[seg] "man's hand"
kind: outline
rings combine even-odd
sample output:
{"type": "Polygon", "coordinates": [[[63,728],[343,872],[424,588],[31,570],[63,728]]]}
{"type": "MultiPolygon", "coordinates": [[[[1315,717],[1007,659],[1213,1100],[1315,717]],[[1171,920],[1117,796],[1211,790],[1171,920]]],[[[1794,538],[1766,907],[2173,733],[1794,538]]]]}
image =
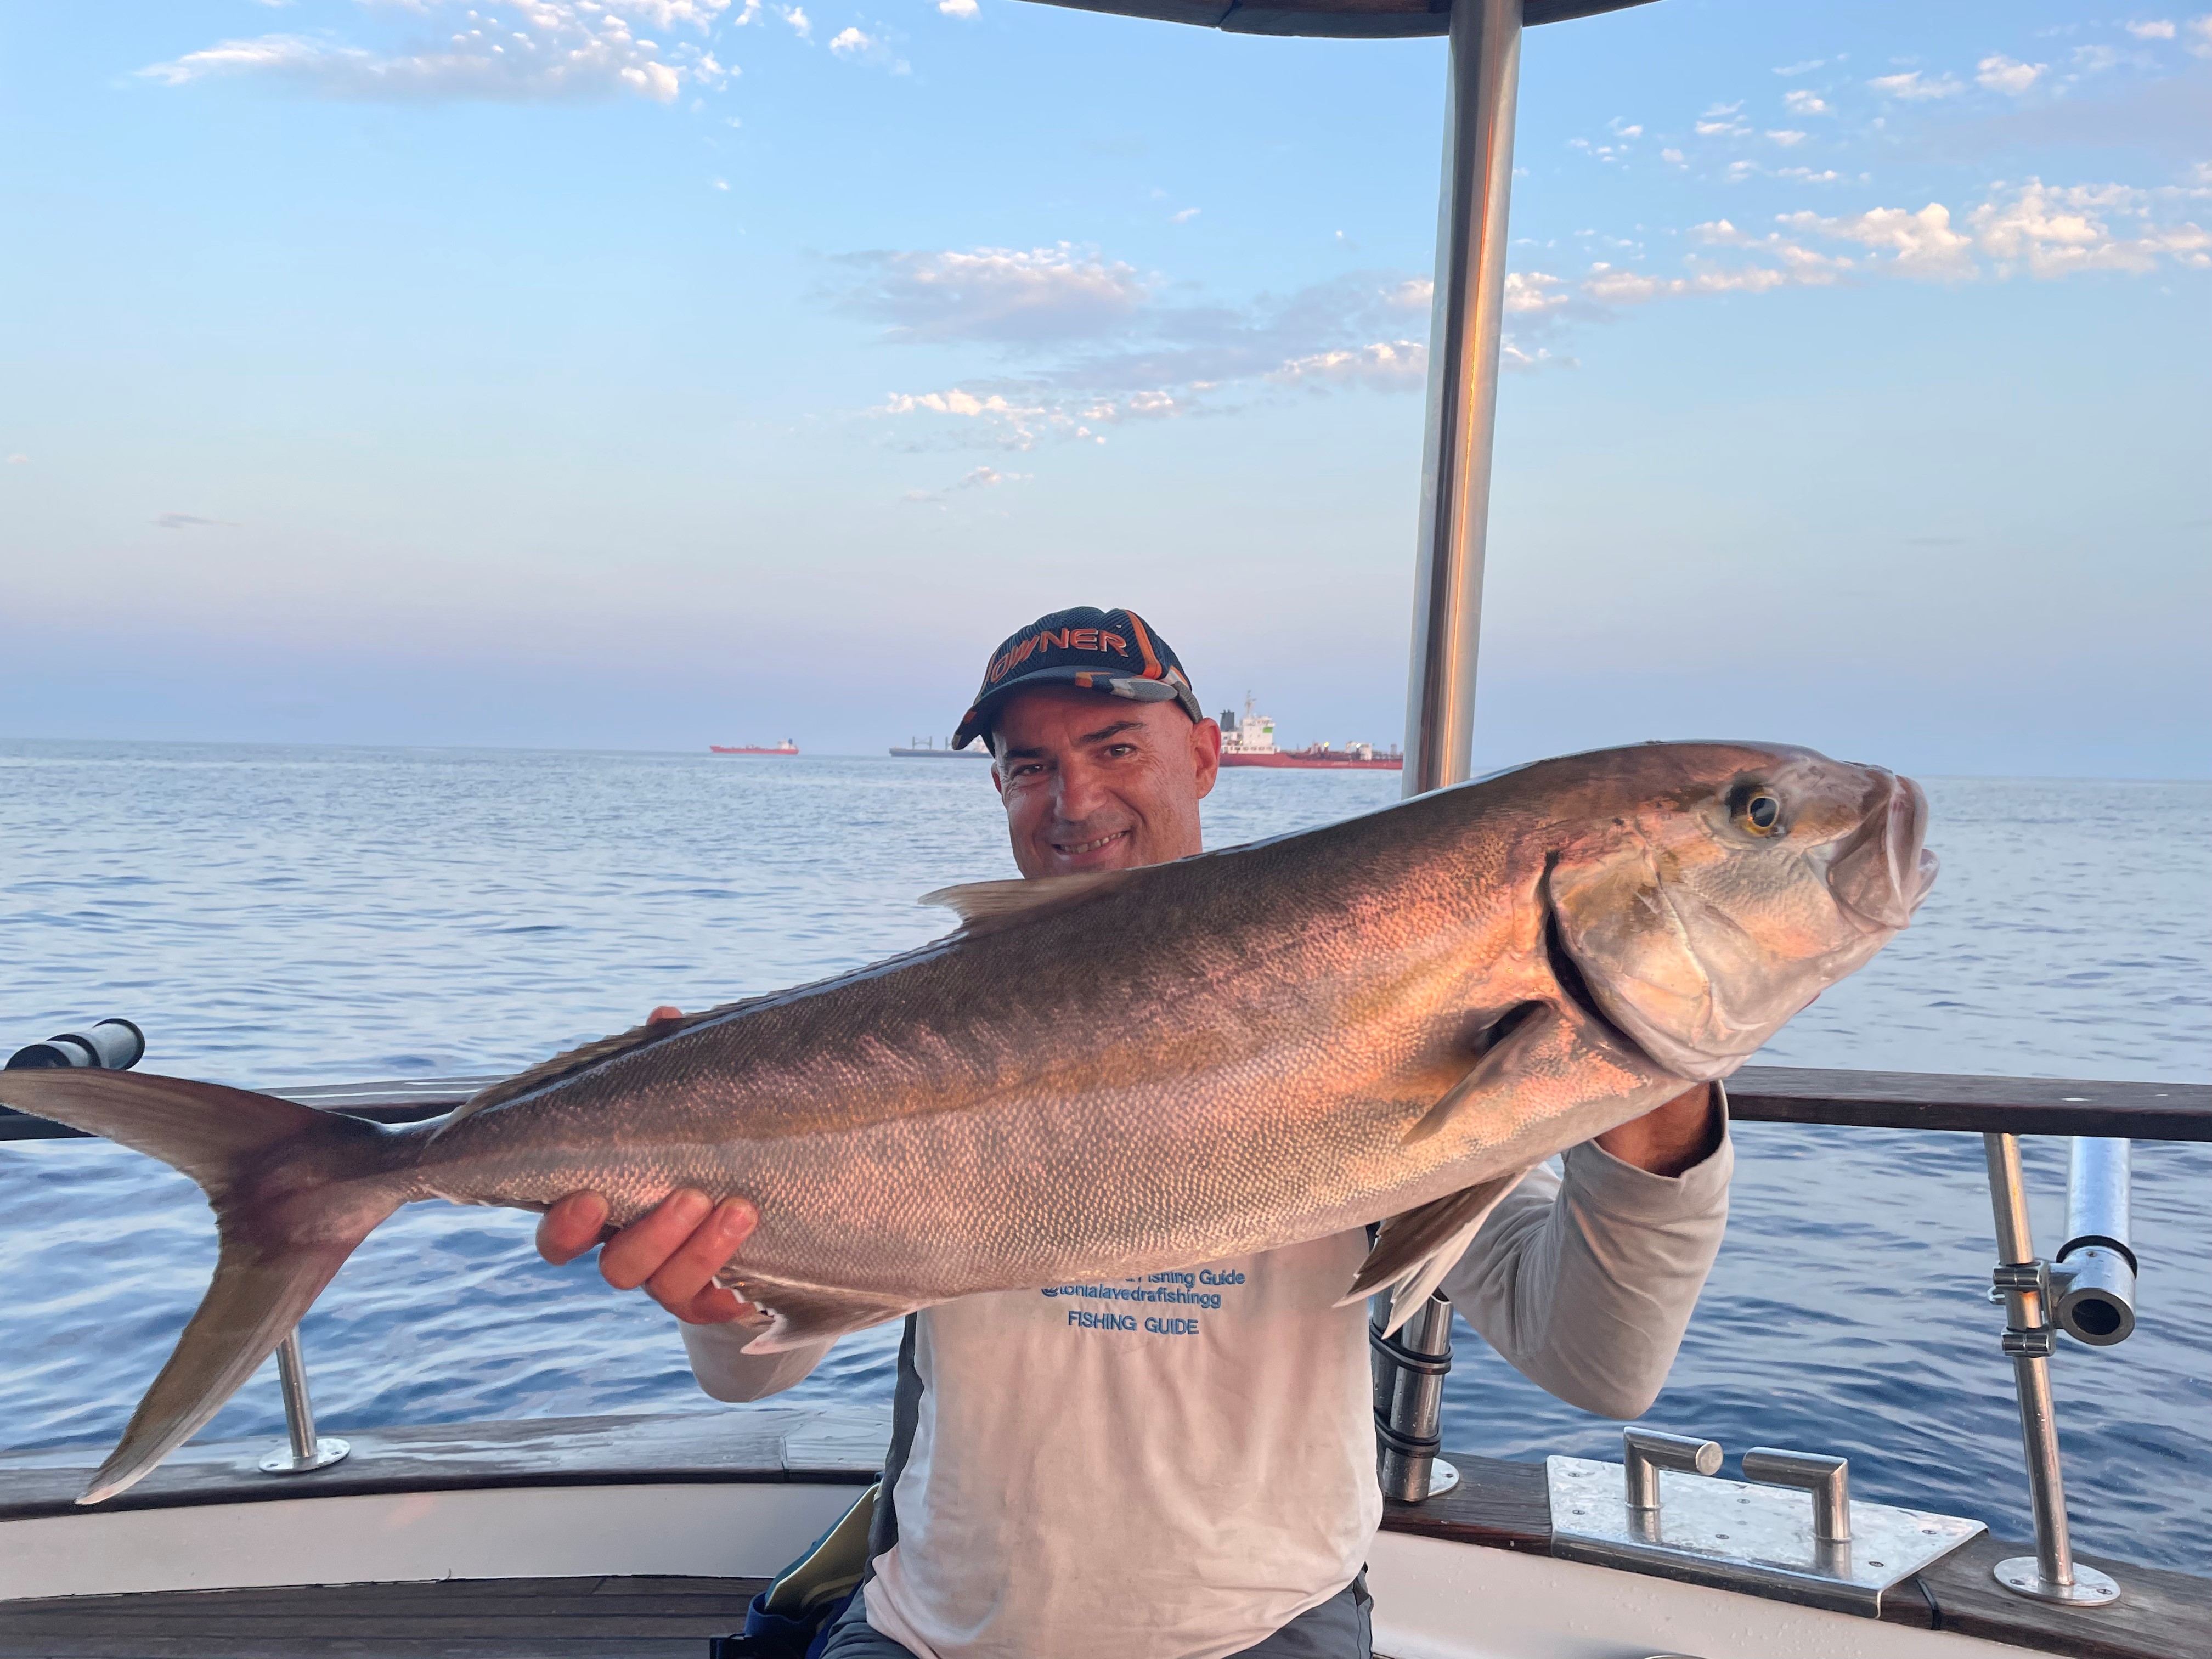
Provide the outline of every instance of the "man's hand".
{"type": "Polygon", "coordinates": [[[1709,1085],[1700,1084],[1648,1114],[1620,1125],[1595,1138],[1598,1146],[1623,1161],[1662,1176],[1677,1177],[1710,1155],[1719,1143],[1720,1127],[1709,1085]]]}
{"type": "MultiPolygon", "coordinates": [[[[587,1191],[569,1194],[546,1210],[537,1231],[537,1246],[543,1258],[556,1265],[566,1264],[604,1241],[599,1268],[609,1284],[618,1289],[642,1288],[660,1305],[688,1324],[717,1324],[751,1316],[757,1311],[731,1291],[711,1283],[757,1224],[757,1213],[750,1200],[733,1197],[717,1205],[696,1189],[678,1189],[643,1216],[617,1231],[607,1231],[609,1207],[603,1195],[587,1191]]],[[[652,1012],[648,1024],[680,1018],[678,1009],[663,1006],[652,1012]]]]}

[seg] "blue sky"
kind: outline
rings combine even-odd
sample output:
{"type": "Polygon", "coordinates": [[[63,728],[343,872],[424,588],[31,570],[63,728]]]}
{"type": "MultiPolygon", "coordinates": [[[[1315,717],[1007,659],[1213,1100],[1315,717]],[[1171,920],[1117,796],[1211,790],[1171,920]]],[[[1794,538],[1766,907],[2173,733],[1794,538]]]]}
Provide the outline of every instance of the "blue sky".
{"type": "MultiPolygon", "coordinates": [[[[1134,605],[1178,646],[1210,707],[1255,693],[1290,739],[1395,739],[1401,724],[1442,104],[1442,43],[1262,40],[1006,0],[530,0],[527,4],[179,3],[0,9],[0,525],[11,639],[0,666],[0,735],[682,748],[794,736],[809,750],[860,753],[951,724],[997,638],[1061,604],[1134,605]]],[[[1485,626],[1479,763],[1658,735],[1775,737],[1930,773],[2212,775],[2203,641],[2212,618],[2212,13],[2044,3],[1662,3],[1529,34],[1516,154],[1512,314],[1485,626]]]]}

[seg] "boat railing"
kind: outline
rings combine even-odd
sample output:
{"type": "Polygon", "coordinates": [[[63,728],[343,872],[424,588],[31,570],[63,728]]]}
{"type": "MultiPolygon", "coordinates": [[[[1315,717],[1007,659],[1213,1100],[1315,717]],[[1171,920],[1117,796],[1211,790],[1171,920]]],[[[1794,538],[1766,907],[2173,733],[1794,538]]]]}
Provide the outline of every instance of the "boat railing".
{"type": "MultiPolygon", "coordinates": [[[[2007,1310],[2000,1347],[2014,1366],[2038,1553],[2002,1564],[1996,1576],[2010,1590],[2059,1605],[2096,1605],[2119,1594],[2112,1579],[2072,1559],[2048,1367],[2061,1331],[2092,1346],[2111,1346],[2134,1330],[2137,1262],[2128,1201],[2131,1140],[2212,1142],[2212,1085],[2083,1080],[1747,1066],[1729,1081],[1729,1111],[1734,1121],[1980,1134],[1984,1144],[1998,1255],[1990,1295],[2007,1310]],[[2071,1138],[2067,1239],[2048,1260],[2036,1255],[2029,1230],[2019,1142],[2023,1135],[2071,1138]]],[[[1443,1377],[1450,1368],[1450,1304],[1439,1294],[1393,1338],[1372,1328],[1379,1474],[1386,1498],[1408,1504],[1449,1489],[1457,1474],[1438,1459],[1443,1377]]],[[[269,1091],[303,1105],[393,1126],[426,1122],[448,1114],[497,1075],[286,1087],[269,1091]]],[[[347,1455],[346,1442],[317,1434],[296,1332],[278,1350],[288,1437],[258,1467],[280,1476],[325,1467],[347,1455]]],[[[82,1131],[0,1107],[0,1142],[84,1139],[82,1131]]]]}

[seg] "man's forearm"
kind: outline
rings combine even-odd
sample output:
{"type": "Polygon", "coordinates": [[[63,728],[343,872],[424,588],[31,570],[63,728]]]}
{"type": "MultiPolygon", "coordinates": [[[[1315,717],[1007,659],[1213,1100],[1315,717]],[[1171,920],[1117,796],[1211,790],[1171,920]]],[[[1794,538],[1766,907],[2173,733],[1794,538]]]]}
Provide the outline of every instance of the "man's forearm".
{"type": "Polygon", "coordinates": [[[1662,1176],[1677,1177],[1710,1156],[1721,1142],[1723,1117],[1716,1106],[1711,1085],[1700,1084],[1654,1110],[1595,1137],[1596,1144],[1617,1159],[1662,1176]]]}
{"type": "Polygon", "coordinates": [[[1494,1212],[1443,1286],[1463,1316],[1516,1369],[1564,1401],[1602,1415],[1629,1419],[1643,1413],[1662,1386],[1724,1231],[1732,1150],[1725,1134],[1724,1100],[1711,1108],[1717,1143],[1706,1156],[1673,1177],[1642,1169],[1592,1142],[1568,1152],[1565,1182],[1539,1170],[1494,1212]]]}

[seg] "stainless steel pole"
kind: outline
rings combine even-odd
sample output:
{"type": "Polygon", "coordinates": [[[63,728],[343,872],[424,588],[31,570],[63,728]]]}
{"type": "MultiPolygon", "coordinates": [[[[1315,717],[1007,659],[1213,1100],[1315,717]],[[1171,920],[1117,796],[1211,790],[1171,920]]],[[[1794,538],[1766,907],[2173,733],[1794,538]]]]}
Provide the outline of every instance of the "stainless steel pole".
{"type": "Polygon", "coordinates": [[[1403,786],[1408,796],[1464,781],[1470,775],[1473,716],[1506,267],[1514,125],[1522,28],[1522,0],[1455,0],[1451,10],[1445,149],[1431,335],[1427,416],[1403,786]]]}
{"type": "Polygon", "coordinates": [[[277,1348],[280,1386],[286,1413],[288,1447],[264,1456],[258,1464],[262,1472],[279,1474],[303,1473],[324,1468],[343,1459],[350,1451],[349,1443],[343,1439],[317,1435],[303,1357],[296,1329],[287,1334],[277,1348]]]}
{"type": "MultiPolygon", "coordinates": [[[[1403,781],[1407,796],[1464,781],[1471,775],[1472,731],[1504,289],[1514,122],[1523,19],[1522,0],[1455,0],[1450,17],[1445,134],[1431,337],[1427,415],[1403,781]]],[[[1379,1479],[1386,1498],[1416,1502],[1456,1483],[1456,1471],[1437,1459],[1443,1375],[1450,1367],[1450,1303],[1437,1294],[1391,1342],[1372,1329],[1379,1479]]]]}
{"type": "Polygon", "coordinates": [[[1999,1262],[1992,1280],[2004,1297],[2008,1320],[2001,1346],[2012,1361],[2036,1535],[2036,1556],[2003,1559],[1993,1571],[2000,1583],[2022,1595],[2061,1604],[2098,1605],[2117,1599],[2119,1587],[2108,1576],[2075,1563],[2072,1557],[2048,1366],[2056,1335],[2045,1305],[2048,1291],[2047,1267],[2033,1253],[2018,1137],[2009,1133],[1986,1133],[1985,1152],[1999,1262]]]}

